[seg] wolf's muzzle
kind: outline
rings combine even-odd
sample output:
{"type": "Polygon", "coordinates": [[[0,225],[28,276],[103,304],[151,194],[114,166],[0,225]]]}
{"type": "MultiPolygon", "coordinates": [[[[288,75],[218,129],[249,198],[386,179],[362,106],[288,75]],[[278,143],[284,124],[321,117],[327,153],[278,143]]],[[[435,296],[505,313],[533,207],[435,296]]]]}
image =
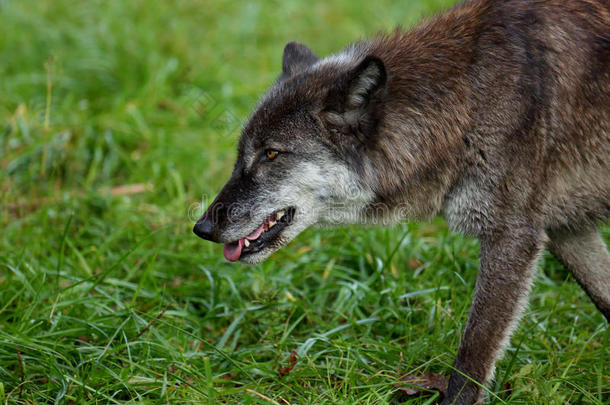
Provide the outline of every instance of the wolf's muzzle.
{"type": "Polygon", "coordinates": [[[206,240],[216,242],[215,238],[214,225],[212,221],[206,216],[202,217],[194,226],[193,231],[196,235],[206,240]]]}

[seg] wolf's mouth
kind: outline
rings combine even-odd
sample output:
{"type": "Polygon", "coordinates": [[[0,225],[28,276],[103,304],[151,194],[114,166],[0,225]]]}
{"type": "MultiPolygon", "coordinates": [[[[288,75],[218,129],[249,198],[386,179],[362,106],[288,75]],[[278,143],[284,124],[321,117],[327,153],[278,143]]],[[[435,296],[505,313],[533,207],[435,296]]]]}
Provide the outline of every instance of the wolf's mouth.
{"type": "Polygon", "coordinates": [[[239,260],[243,255],[247,255],[255,253],[261,250],[267,245],[278,238],[282,230],[291,224],[294,217],[295,211],[295,207],[279,210],[270,216],[255,230],[247,236],[236,241],[224,244],[224,255],[226,259],[232,262],[239,260]]]}

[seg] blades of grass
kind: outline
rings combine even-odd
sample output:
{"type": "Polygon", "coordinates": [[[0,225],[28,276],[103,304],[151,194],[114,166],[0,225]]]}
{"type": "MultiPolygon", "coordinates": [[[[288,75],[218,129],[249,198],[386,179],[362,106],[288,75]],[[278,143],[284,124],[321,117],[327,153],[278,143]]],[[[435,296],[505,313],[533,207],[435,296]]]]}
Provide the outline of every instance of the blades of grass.
{"type": "Polygon", "coordinates": [[[47,144],[47,138],[49,130],[52,94],[52,90],[51,69],[53,61],[53,57],[51,56],[45,61],[46,79],[46,97],[44,119],[43,136],[44,134],[43,143],[43,148],[42,152],[40,174],[42,178],[46,177],[47,144]]]}
{"type": "Polygon", "coordinates": [[[216,298],[217,294],[216,291],[214,278],[211,273],[205,266],[199,265],[198,268],[202,271],[203,271],[210,283],[210,308],[214,308],[215,306],[216,298]]]}
{"type": "Polygon", "coordinates": [[[129,256],[137,249],[146,241],[161,230],[162,228],[151,232],[147,235],[141,239],[130,249],[122,255],[105,271],[101,275],[97,277],[95,281],[92,285],[86,292],[84,295],[88,295],[113,271],[129,256]]]}
{"type": "Polygon", "coordinates": [[[116,329],[114,334],[108,339],[108,342],[103,351],[97,356],[96,361],[98,361],[99,362],[102,357],[110,350],[112,343],[116,337],[122,330],[125,325],[130,319],[131,318],[126,318],[116,329]]]}
{"type": "MultiPolygon", "coordinates": [[[[604,405],[604,403],[596,398],[589,392],[584,388],[569,379],[563,376],[556,379],[558,384],[564,384],[568,385],[572,387],[584,396],[590,401],[595,404],[604,405]]],[[[576,403],[582,403],[580,400],[576,403]]]]}
{"type": "Polygon", "coordinates": [[[65,226],[60,246],[60,250],[57,261],[56,274],[56,287],[59,291],[59,280],[61,267],[63,266],[64,254],[67,236],[68,231],[73,218],[73,214],[71,214],[68,219],[65,226]]]}
{"type": "Polygon", "coordinates": [[[435,392],[434,393],[429,399],[425,401],[422,405],[430,405],[435,404],[441,393],[435,392]]]}
{"type": "Polygon", "coordinates": [[[407,228],[400,237],[391,252],[386,259],[383,264],[383,265],[382,269],[386,269],[402,244],[405,238],[407,237],[411,230],[409,226],[407,224],[407,228]]]}
{"type": "Polygon", "coordinates": [[[360,325],[379,321],[380,318],[375,317],[373,318],[368,318],[359,320],[352,323],[341,325],[317,336],[318,337],[309,338],[302,344],[297,348],[297,353],[299,357],[304,357],[312,346],[319,340],[323,340],[336,333],[342,331],[351,327],[354,325],[360,325]]]}
{"type": "Polygon", "coordinates": [[[593,338],[593,337],[597,335],[601,331],[597,331],[591,335],[590,339],[588,340],[582,345],[578,354],[575,358],[570,359],[567,366],[566,366],[561,375],[557,380],[552,389],[550,395],[554,396],[558,390],[561,384],[565,380],[568,373],[573,364],[579,360],[582,356],[585,349],[593,338]]]}
{"type": "MultiPolygon", "coordinates": [[[[607,372],[607,367],[609,363],[610,359],[608,359],[608,355],[609,351],[607,350],[603,350],[601,355],[599,359],[599,369],[597,377],[597,393],[600,403],[603,399],[603,381],[604,377],[610,379],[610,376],[603,374],[605,369],[607,372]]],[[[608,344],[610,339],[606,339],[606,348],[608,344]]]]}
{"type": "Polygon", "coordinates": [[[216,346],[217,350],[222,350],[225,345],[227,341],[239,324],[243,319],[247,311],[244,311],[239,314],[229,326],[221,338],[216,346]]]}
{"type": "MultiPolygon", "coordinates": [[[[505,369],[502,375],[502,379],[496,379],[496,382],[494,390],[496,393],[502,390],[504,385],[514,366],[516,362],[518,354],[521,348],[524,339],[520,339],[515,349],[512,354],[508,365],[505,369]]],[[[495,398],[492,402],[492,404],[495,403],[495,398]]]]}
{"type": "Polygon", "coordinates": [[[66,239],[66,242],[72,251],[76,256],[79,262],[87,277],[89,277],[92,275],[92,271],[86,260],[82,254],[74,245],[69,239],[66,239]]]}
{"type": "Polygon", "coordinates": [[[288,337],[296,327],[307,315],[307,313],[303,313],[302,315],[297,318],[297,320],[292,323],[284,332],[278,343],[279,345],[283,344],[288,337]]]}
{"type": "Polygon", "coordinates": [[[144,269],[140,278],[136,291],[134,293],[129,305],[130,308],[133,308],[146,279],[147,280],[148,276],[154,265],[157,259],[158,254],[160,250],[156,249],[151,258],[144,269]]]}
{"type": "Polygon", "coordinates": [[[12,296],[0,310],[0,314],[4,313],[9,306],[17,299],[20,298],[27,287],[25,284],[24,286],[13,295],[12,296]]]}
{"type": "Polygon", "coordinates": [[[96,394],[103,398],[111,403],[117,404],[121,404],[121,402],[107,395],[88,385],[84,384],[80,381],[70,375],[66,375],[65,377],[70,381],[77,385],[81,386],[83,388],[88,391],[96,394]]]}
{"type": "Polygon", "coordinates": [[[216,346],[210,343],[198,336],[186,330],[175,325],[171,325],[166,322],[161,318],[157,323],[162,323],[168,325],[186,335],[196,340],[201,343],[205,346],[216,352],[228,361],[235,367],[241,371],[245,375],[253,382],[256,383],[256,381],[250,374],[245,371],[242,366],[236,362],[233,358],[223,351],[216,348],[216,346]]]}
{"type": "Polygon", "coordinates": [[[204,358],[204,366],[206,379],[206,383],[208,388],[208,403],[211,405],[215,404],[215,391],[213,382],[213,378],[210,361],[208,357],[204,358]]]}
{"type": "Polygon", "coordinates": [[[402,300],[419,296],[428,294],[439,291],[440,290],[449,290],[449,286],[438,286],[440,287],[426,289],[422,290],[414,291],[407,293],[403,294],[398,298],[402,300]]]}

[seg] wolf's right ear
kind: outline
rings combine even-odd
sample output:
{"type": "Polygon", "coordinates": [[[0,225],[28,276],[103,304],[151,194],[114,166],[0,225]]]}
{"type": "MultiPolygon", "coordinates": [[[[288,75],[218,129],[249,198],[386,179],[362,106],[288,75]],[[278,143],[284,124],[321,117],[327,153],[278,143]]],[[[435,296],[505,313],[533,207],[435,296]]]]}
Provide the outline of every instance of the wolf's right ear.
{"type": "Polygon", "coordinates": [[[282,75],[280,76],[280,80],[287,78],[304,69],[316,63],[319,59],[306,45],[293,41],[288,43],[287,43],[284,49],[282,63],[282,75]]]}
{"type": "Polygon", "coordinates": [[[362,141],[373,132],[383,113],[387,79],[386,69],[382,60],[374,56],[367,56],[356,67],[349,70],[340,78],[330,90],[326,100],[324,109],[321,114],[322,118],[329,130],[333,133],[352,134],[362,141]]]}

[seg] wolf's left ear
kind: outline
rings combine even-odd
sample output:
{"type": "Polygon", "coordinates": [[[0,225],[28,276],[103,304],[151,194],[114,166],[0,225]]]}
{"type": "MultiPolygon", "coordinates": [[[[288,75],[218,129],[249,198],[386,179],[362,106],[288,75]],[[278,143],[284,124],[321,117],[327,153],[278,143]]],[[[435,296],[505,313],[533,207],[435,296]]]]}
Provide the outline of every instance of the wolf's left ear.
{"type": "Polygon", "coordinates": [[[284,49],[282,63],[282,74],[280,79],[284,79],[291,76],[296,73],[303,70],[317,62],[319,59],[306,45],[293,41],[288,43],[287,43],[284,49]]]}
{"type": "Polygon", "coordinates": [[[325,108],[322,112],[322,117],[331,131],[346,134],[350,133],[359,137],[368,135],[375,127],[381,115],[383,108],[383,101],[387,79],[387,75],[383,61],[377,57],[369,56],[364,59],[357,67],[352,69],[337,83],[335,88],[331,89],[328,95],[325,108]]]}

